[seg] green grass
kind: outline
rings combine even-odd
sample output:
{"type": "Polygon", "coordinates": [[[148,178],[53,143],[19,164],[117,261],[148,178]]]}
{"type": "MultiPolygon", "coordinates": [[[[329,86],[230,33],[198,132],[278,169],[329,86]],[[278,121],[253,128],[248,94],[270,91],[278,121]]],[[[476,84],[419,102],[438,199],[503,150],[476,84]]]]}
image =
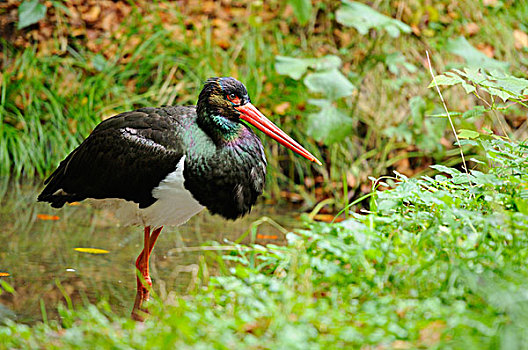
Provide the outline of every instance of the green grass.
{"type": "Polygon", "coordinates": [[[152,304],[152,314],[143,326],[114,314],[106,303],[76,308],[59,305],[60,321],[52,320],[29,326],[8,321],[0,330],[0,348],[133,348],[298,349],[379,347],[384,348],[523,349],[528,345],[525,330],[528,325],[525,291],[528,284],[528,269],[525,263],[528,256],[528,204],[526,184],[528,180],[527,146],[482,134],[475,142],[485,153],[485,163],[468,174],[443,166],[435,166],[439,173],[433,177],[410,179],[401,176],[377,181],[374,186],[390,186],[390,190],[372,192],[369,214],[351,214],[351,218],[338,224],[313,223],[306,219],[306,228],[289,234],[287,246],[239,246],[239,252],[224,255],[219,264],[220,275],[210,277],[205,264],[201,267],[195,291],[185,296],[172,296],[163,301],[156,299],[152,304]]]}

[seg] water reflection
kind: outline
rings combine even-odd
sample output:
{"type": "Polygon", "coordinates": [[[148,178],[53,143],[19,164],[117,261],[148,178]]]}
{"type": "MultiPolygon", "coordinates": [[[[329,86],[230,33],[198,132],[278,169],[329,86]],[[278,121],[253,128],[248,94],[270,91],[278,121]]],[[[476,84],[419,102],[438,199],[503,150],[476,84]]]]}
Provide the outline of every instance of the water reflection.
{"type": "MultiPolygon", "coordinates": [[[[0,318],[11,311],[19,322],[32,322],[42,319],[42,308],[46,311],[48,318],[57,318],[56,306],[70,298],[75,306],[85,302],[96,302],[102,298],[107,298],[117,314],[129,315],[136,292],[134,262],[142,247],[142,229],[138,227],[119,227],[111,212],[94,209],[83,203],[57,210],[44,203],[36,203],[36,196],[41,188],[40,184],[4,184],[0,186],[0,272],[9,273],[9,277],[0,277],[17,290],[15,295],[4,292],[0,295],[0,318]],[[74,251],[78,247],[88,247],[109,250],[108,254],[90,254],[74,251]],[[57,215],[59,220],[52,220],[39,214],[57,215]]],[[[279,244],[284,240],[284,231],[265,223],[258,227],[258,235],[248,231],[252,223],[264,215],[269,216],[284,227],[291,228],[298,225],[294,212],[259,203],[251,215],[233,222],[211,215],[205,211],[191,219],[187,224],[177,228],[166,227],[158,240],[152,256],[150,269],[155,291],[164,297],[168,292],[185,293],[191,289],[205,262],[208,266],[208,273],[215,273],[214,248],[199,248],[221,244],[225,240],[234,241],[242,237],[245,244],[252,241],[262,244],[270,243],[279,244]]]]}

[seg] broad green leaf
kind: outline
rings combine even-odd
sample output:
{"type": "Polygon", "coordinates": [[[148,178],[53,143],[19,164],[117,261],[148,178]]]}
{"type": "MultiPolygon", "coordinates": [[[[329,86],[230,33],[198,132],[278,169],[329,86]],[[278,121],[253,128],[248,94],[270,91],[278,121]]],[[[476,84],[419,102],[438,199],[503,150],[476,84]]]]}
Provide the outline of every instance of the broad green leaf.
{"type": "Polygon", "coordinates": [[[396,75],[400,72],[399,66],[403,66],[408,72],[413,73],[417,71],[417,67],[412,64],[406,61],[406,59],[404,55],[399,52],[395,53],[392,53],[387,55],[384,60],[390,72],[396,75]]]}
{"type": "Polygon", "coordinates": [[[305,25],[308,21],[310,18],[312,13],[312,9],[313,9],[311,0],[289,0],[288,3],[292,6],[295,16],[301,25],[305,25]]]}
{"type": "Polygon", "coordinates": [[[462,86],[465,90],[467,94],[471,93],[476,91],[476,90],[475,86],[471,85],[472,84],[468,84],[464,82],[463,81],[462,86]]]}
{"type": "Polygon", "coordinates": [[[353,125],[353,120],[341,110],[337,108],[329,100],[316,100],[312,99],[307,102],[322,108],[319,112],[309,114],[307,122],[307,134],[311,136],[316,140],[324,143],[328,145],[341,141],[351,133],[353,125]]]}
{"type": "Polygon", "coordinates": [[[435,164],[436,165],[431,165],[430,167],[441,172],[443,172],[452,176],[457,176],[461,174],[462,173],[458,170],[454,168],[448,167],[443,165],[435,164]]]}
{"type": "Polygon", "coordinates": [[[499,77],[491,76],[496,79],[496,82],[499,87],[514,94],[522,95],[524,90],[528,88],[528,79],[519,78],[512,76],[507,76],[499,77]]]}
{"type": "Polygon", "coordinates": [[[484,90],[492,95],[500,97],[505,102],[510,99],[524,99],[524,94],[528,86],[528,80],[511,76],[506,76],[500,73],[494,73],[486,74],[486,72],[481,72],[481,75],[486,78],[481,80],[480,84],[484,90]]]}
{"type": "Polygon", "coordinates": [[[464,139],[474,139],[478,137],[479,137],[480,133],[472,130],[464,129],[460,129],[458,136],[459,138],[464,139]]]}
{"type": "Polygon", "coordinates": [[[314,59],[314,63],[310,66],[316,70],[325,70],[336,69],[340,67],[342,63],[342,61],[338,56],[332,55],[328,55],[317,59],[314,59]]]}
{"type": "Polygon", "coordinates": [[[284,56],[276,56],[275,68],[277,72],[282,75],[287,75],[293,79],[298,80],[302,77],[309,67],[314,64],[314,59],[306,59],[296,58],[284,56]]]}
{"type": "Polygon", "coordinates": [[[364,4],[358,2],[343,0],[342,5],[336,12],[336,21],[344,25],[354,27],[360,34],[364,35],[368,33],[369,29],[386,30],[389,35],[393,37],[398,37],[401,32],[406,33],[410,33],[412,28],[400,21],[384,15],[374,10],[370,7],[364,4]]]}
{"type": "Polygon", "coordinates": [[[465,119],[477,117],[479,117],[485,113],[486,112],[486,108],[483,106],[475,106],[474,108],[463,113],[462,117],[465,119]]]}
{"type": "MultiPolygon", "coordinates": [[[[464,74],[460,74],[465,77],[470,81],[476,84],[481,84],[486,81],[488,77],[487,76],[483,70],[478,67],[465,67],[464,70],[464,74]]],[[[459,74],[460,71],[456,70],[459,74]]]]}
{"type": "Polygon", "coordinates": [[[488,90],[491,93],[500,97],[504,102],[509,99],[523,99],[523,96],[528,88],[528,80],[498,73],[490,73],[490,79],[494,81],[487,81],[485,85],[491,86],[488,90]]]}
{"type": "Polygon", "coordinates": [[[491,88],[486,88],[484,89],[492,95],[497,96],[503,100],[503,102],[506,102],[509,98],[516,97],[516,96],[506,91],[501,90],[496,88],[490,87],[491,88]]]}
{"type": "Polygon", "coordinates": [[[18,21],[17,28],[21,29],[36,23],[45,17],[47,8],[37,0],[31,0],[29,1],[25,1],[21,3],[18,9],[18,21]]]}
{"type": "Polygon", "coordinates": [[[85,248],[77,247],[79,248],[74,248],[75,251],[86,253],[95,254],[106,254],[110,252],[107,250],[95,248],[85,248]]]}
{"type": "Polygon", "coordinates": [[[441,74],[443,75],[437,75],[434,80],[432,80],[430,84],[429,83],[428,88],[434,87],[435,85],[435,81],[436,79],[436,84],[440,86],[443,85],[449,86],[458,84],[463,83],[465,83],[463,79],[456,75],[448,76],[449,75],[445,75],[441,74]]]}
{"type": "Polygon", "coordinates": [[[275,68],[277,72],[282,75],[286,75],[298,81],[306,72],[309,67],[318,70],[332,69],[340,67],[342,62],[339,57],[332,55],[328,55],[320,58],[296,58],[284,56],[276,56],[275,68]]]}
{"type": "Polygon", "coordinates": [[[308,74],[304,80],[305,85],[312,91],[322,93],[328,98],[334,100],[342,97],[351,95],[356,87],[336,68],[330,70],[308,74]]]}
{"type": "Polygon", "coordinates": [[[446,46],[447,51],[448,51],[462,57],[465,61],[468,66],[482,68],[490,70],[495,69],[503,71],[507,70],[509,66],[509,63],[496,60],[488,57],[477,49],[472,46],[464,37],[461,36],[453,40],[449,40],[446,46]]]}
{"type": "Polygon", "coordinates": [[[426,103],[424,99],[420,96],[415,96],[410,99],[409,103],[409,107],[410,107],[413,124],[417,125],[421,125],[423,121],[423,116],[425,115],[426,107],[426,103]]]}

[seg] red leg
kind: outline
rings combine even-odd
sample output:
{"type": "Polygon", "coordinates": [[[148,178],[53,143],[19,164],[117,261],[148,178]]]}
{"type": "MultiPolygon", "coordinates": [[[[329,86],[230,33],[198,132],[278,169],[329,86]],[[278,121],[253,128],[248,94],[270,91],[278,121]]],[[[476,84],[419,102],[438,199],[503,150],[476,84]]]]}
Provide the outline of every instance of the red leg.
{"type": "Polygon", "coordinates": [[[142,251],[139,255],[136,261],[136,268],[141,273],[142,279],[137,275],[137,292],[132,314],[132,318],[139,321],[143,321],[144,319],[142,313],[148,313],[148,310],[143,305],[143,303],[149,300],[149,290],[152,286],[152,282],[149,273],[149,258],[155,243],[163,227],[157,228],[150,235],[150,226],[146,226],[144,229],[144,247],[142,251]],[[144,281],[149,286],[146,286],[143,282],[144,281]]]}

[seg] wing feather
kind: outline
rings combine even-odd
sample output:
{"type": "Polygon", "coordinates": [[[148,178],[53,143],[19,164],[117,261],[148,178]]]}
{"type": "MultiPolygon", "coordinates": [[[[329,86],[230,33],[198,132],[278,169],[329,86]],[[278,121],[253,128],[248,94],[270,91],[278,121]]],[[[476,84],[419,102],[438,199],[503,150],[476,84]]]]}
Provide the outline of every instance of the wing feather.
{"type": "Polygon", "coordinates": [[[178,162],[184,154],[182,142],[177,137],[180,125],[172,118],[167,117],[167,111],[163,109],[146,108],[135,111],[124,113],[108,119],[99,124],[83,143],[68,155],[46,181],[47,185],[37,200],[50,202],[53,207],[61,207],[67,202],[79,201],[88,198],[120,198],[138,203],[141,208],[147,207],[156,201],[152,194],[152,190],[170,173],[175,169],[178,162]]]}

